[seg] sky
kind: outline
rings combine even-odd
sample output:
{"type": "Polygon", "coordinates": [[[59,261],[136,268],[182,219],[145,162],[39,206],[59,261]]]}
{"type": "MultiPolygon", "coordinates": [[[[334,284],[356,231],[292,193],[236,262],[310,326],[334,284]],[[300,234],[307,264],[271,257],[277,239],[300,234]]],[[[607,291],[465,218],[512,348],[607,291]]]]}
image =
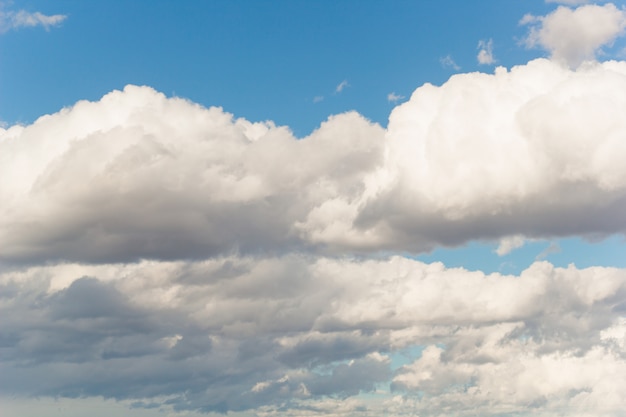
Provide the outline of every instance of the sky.
{"type": "Polygon", "coordinates": [[[2,417],[59,416],[189,417],[228,415],[239,417],[560,416],[623,417],[626,403],[626,3],[571,0],[381,1],[105,1],[0,1],[0,400],[2,417]]]}

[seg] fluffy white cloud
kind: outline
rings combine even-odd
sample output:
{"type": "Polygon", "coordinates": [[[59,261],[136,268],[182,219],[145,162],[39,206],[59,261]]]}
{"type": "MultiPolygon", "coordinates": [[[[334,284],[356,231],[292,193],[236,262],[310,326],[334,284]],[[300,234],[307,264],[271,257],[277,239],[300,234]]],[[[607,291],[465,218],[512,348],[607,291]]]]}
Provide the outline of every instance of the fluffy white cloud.
{"type": "Polygon", "coordinates": [[[621,386],[625,367],[623,301],[626,294],[626,270],[607,268],[555,268],[547,262],[536,263],[519,276],[489,275],[396,257],[369,261],[293,255],[268,259],[229,257],[210,260],[97,265],[71,264],[17,269],[0,273],[3,354],[0,388],[4,394],[79,397],[101,396],[122,400],[140,400],[147,404],[169,404],[180,410],[218,411],[256,409],[272,414],[273,408],[307,409],[314,415],[322,413],[324,397],[355,397],[350,408],[364,415],[376,415],[382,405],[364,403],[357,394],[381,390],[380,385],[393,378],[393,389],[419,402],[415,406],[424,415],[434,415],[443,407],[455,407],[458,411],[481,409],[484,415],[523,411],[530,403],[543,413],[564,406],[606,415],[626,405],[614,387],[621,386]],[[413,363],[393,368],[391,359],[404,349],[424,345],[425,350],[413,363]]]}
{"type": "Polygon", "coordinates": [[[145,257],[173,259],[183,257],[202,258],[232,251],[271,251],[293,245],[292,249],[308,244],[298,237],[293,225],[322,202],[338,196],[356,198],[362,195],[366,176],[382,161],[383,129],[353,112],[332,117],[307,139],[296,140],[287,128],[276,127],[271,123],[251,123],[242,119],[235,120],[219,108],[206,109],[181,99],[170,99],[146,87],[128,87],[124,90],[111,93],[97,103],[82,102],[57,114],[43,117],[31,126],[14,126],[2,133],[0,145],[2,216],[2,244],[11,249],[1,255],[4,259],[86,259],[99,262],[120,259],[130,260],[145,257]]]}
{"type": "Polygon", "coordinates": [[[531,24],[531,29],[526,41],[528,47],[541,46],[550,52],[553,58],[574,68],[580,65],[583,61],[594,59],[597,52],[602,46],[610,44],[619,36],[623,35],[626,27],[626,11],[617,8],[613,3],[608,3],[602,6],[598,5],[586,5],[579,7],[574,10],[561,6],[545,17],[525,16],[520,23],[525,24],[531,24]]]}
{"type": "Polygon", "coordinates": [[[387,129],[385,163],[373,178],[369,188],[371,195],[359,200],[338,199],[324,204],[311,213],[302,227],[314,241],[335,245],[357,242],[364,248],[388,248],[417,251],[430,248],[434,244],[459,244],[470,239],[490,239],[514,235],[538,238],[571,234],[607,234],[624,231],[626,226],[626,167],[622,162],[626,156],[626,148],[620,138],[626,134],[626,123],[622,115],[626,110],[626,101],[621,93],[626,87],[626,62],[608,62],[573,71],[547,60],[536,60],[508,71],[498,67],[493,75],[476,73],[455,75],[441,87],[426,85],[417,89],[409,100],[392,111],[387,129]]]}
{"type": "Polygon", "coordinates": [[[3,6],[0,3],[0,33],[25,27],[30,27],[41,26],[48,30],[52,27],[60,25],[67,17],[66,15],[56,14],[58,15],[45,15],[39,12],[28,12],[24,10],[14,11],[7,11],[3,10],[3,6]]]}
{"type": "Polygon", "coordinates": [[[408,101],[394,108],[386,131],[353,112],[332,117],[305,139],[296,139],[287,128],[237,119],[217,108],[207,109],[179,98],[168,98],[146,87],[131,87],[111,93],[98,102],[83,102],[27,126],[14,126],[0,132],[0,231],[1,259],[12,262],[45,262],[53,260],[112,262],[149,258],[160,259],[203,258],[230,253],[283,253],[292,251],[339,252],[398,250],[418,252],[440,245],[456,245],[475,239],[499,239],[517,234],[526,238],[623,233],[626,229],[626,147],[621,139],[626,133],[626,98],[626,62],[597,63],[574,71],[542,59],[509,70],[497,68],[494,74],[458,74],[440,87],[425,85],[417,89],[408,101]]]}

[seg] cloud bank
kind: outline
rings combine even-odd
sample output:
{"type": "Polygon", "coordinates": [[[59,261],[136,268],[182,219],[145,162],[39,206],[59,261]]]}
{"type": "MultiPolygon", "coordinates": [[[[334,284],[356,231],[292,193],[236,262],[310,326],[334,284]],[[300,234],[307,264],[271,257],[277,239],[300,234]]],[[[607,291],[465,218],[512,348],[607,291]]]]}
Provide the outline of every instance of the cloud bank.
{"type": "Polygon", "coordinates": [[[564,408],[609,416],[626,405],[619,393],[626,374],[623,309],[626,296],[626,271],[612,268],[561,269],[544,262],[536,263],[517,277],[445,268],[441,263],[427,264],[400,257],[381,260],[330,259],[293,255],[266,259],[230,257],[193,262],[144,261],[133,264],[82,265],[77,263],[0,273],[4,343],[1,388],[5,394],[80,397],[91,396],[156,403],[179,410],[219,411],[255,409],[275,414],[286,408],[296,413],[329,398],[355,398],[351,412],[378,416],[382,407],[393,407],[400,416],[413,407],[424,415],[438,415],[440,409],[457,409],[458,415],[523,411],[530,403],[547,413],[564,408]],[[370,404],[357,394],[378,391],[392,379],[390,404],[370,404]],[[422,354],[413,356],[403,365],[392,365],[393,356],[414,345],[424,346],[422,354]]]}

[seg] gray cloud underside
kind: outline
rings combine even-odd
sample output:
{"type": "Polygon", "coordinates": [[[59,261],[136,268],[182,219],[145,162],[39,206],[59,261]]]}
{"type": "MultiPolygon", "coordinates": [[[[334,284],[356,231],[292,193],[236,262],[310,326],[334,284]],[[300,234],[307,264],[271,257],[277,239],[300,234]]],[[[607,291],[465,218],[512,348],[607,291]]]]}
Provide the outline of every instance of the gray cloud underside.
{"type": "Polygon", "coordinates": [[[395,250],[420,253],[439,245],[458,245],[474,239],[498,239],[509,236],[543,237],[623,233],[626,228],[626,151],[622,139],[626,134],[626,62],[592,63],[573,71],[546,60],[536,60],[508,71],[499,67],[493,75],[476,73],[455,75],[441,87],[426,85],[417,89],[409,100],[393,110],[386,130],[354,112],[333,116],[308,137],[298,140],[284,127],[238,119],[218,108],[205,108],[178,98],[168,98],[146,87],[130,87],[108,94],[100,102],[83,102],[24,127],[16,126],[0,131],[0,258],[6,262],[37,263],[55,261],[110,263],[148,259],[202,259],[236,253],[277,255],[292,251],[331,254],[395,250]]]}
{"type": "Polygon", "coordinates": [[[452,407],[460,413],[496,414],[497,410],[521,411],[534,403],[542,413],[566,407],[607,416],[626,406],[623,396],[615,395],[626,381],[626,321],[626,270],[598,267],[580,270],[573,267],[561,269],[544,262],[535,264],[518,277],[446,268],[438,263],[430,265],[399,257],[375,261],[290,256],[264,259],[232,257],[193,262],[181,261],[97,265],[66,264],[0,273],[0,311],[3,321],[0,343],[2,351],[0,390],[6,395],[86,397],[94,396],[166,405],[179,410],[220,411],[253,409],[286,414],[373,390],[389,381],[399,397],[391,403],[370,404],[356,396],[346,414],[376,415],[382,406],[400,415],[413,409],[424,415],[437,415],[439,410],[452,407]],[[412,346],[425,346],[424,353],[403,366],[391,366],[391,356],[412,346]]]}

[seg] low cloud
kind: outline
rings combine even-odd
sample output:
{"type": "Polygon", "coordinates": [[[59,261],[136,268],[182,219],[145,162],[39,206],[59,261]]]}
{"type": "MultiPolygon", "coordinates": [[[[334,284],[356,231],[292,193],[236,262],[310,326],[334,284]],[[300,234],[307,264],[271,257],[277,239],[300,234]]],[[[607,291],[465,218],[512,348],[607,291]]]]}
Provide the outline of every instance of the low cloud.
{"type": "MultiPolygon", "coordinates": [[[[626,295],[626,270],[611,268],[556,268],[546,262],[535,263],[518,277],[445,268],[441,263],[426,264],[401,257],[375,260],[355,260],[292,255],[275,258],[227,257],[209,260],[96,265],[70,264],[27,268],[0,273],[0,289],[5,300],[0,306],[4,347],[0,388],[6,396],[103,397],[187,410],[226,412],[251,409],[304,408],[378,389],[378,384],[393,379],[393,388],[410,401],[423,397],[417,406],[422,414],[435,415],[442,406],[454,407],[462,416],[479,408],[484,415],[498,415],[500,409],[521,412],[531,402],[546,413],[556,407],[571,407],[605,416],[626,406],[622,397],[611,395],[610,381],[619,386],[624,373],[622,301],[626,295]],[[411,346],[424,352],[406,366],[392,366],[392,356],[411,346]]],[[[357,397],[348,401],[364,415],[376,415],[386,401],[370,408],[357,397]]]]}
{"type": "MultiPolygon", "coordinates": [[[[541,47],[548,51],[553,59],[574,68],[578,67],[583,61],[594,60],[601,47],[612,44],[615,39],[623,35],[626,27],[626,12],[610,2],[602,6],[593,4],[581,6],[573,10],[567,7],[561,6],[546,16],[539,16],[527,15],[519,22],[524,25],[530,25],[530,32],[525,41],[528,47],[541,47]]],[[[579,2],[569,2],[578,4],[579,2]]]]}

